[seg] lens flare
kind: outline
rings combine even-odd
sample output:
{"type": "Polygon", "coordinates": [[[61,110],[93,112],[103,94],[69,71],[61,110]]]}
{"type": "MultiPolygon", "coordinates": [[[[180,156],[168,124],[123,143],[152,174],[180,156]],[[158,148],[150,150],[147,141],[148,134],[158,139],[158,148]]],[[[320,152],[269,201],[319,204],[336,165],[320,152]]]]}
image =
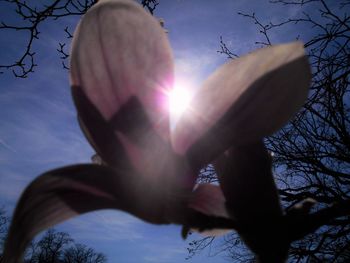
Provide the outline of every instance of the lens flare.
{"type": "Polygon", "coordinates": [[[175,85],[173,89],[171,91],[169,95],[169,108],[170,114],[177,116],[181,115],[187,108],[189,104],[191,96],[189,90],[184,86],[179,85],[175,85]]]}

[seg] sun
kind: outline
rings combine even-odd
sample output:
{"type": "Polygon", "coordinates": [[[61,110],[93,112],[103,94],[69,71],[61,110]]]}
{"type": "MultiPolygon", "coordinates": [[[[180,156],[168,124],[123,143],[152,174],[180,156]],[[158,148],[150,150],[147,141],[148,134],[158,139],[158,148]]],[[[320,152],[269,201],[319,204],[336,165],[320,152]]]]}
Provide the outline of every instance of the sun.
{"type": "Polygon", "coordinates": [[[174,118],[178,117],[188,108],[191,97],[191,93],[189,87],[186,83],[182,82],[178,83],[175,83],[175,84],[172,90],[170,91],[169,96],[169,109],[170,113],[174,118]]]}

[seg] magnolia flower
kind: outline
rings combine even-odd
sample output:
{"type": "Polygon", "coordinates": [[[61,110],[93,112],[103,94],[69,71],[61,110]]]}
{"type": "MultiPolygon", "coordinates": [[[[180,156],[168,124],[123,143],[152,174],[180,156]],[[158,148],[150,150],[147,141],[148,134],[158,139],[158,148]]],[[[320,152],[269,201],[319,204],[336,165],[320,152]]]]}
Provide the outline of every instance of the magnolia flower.
{"type": "MultiPolygon", "coordinates": [[[[83,164],[66,167],[47,172],[37,178],[26,188],[17,205],[5,249],[4,262],[19,262],[27,245],[36,234],[53,225],[83,213],[101,209],[120,209],[152,224],[181,224],[184,228],[184,237],[189,228],[195,228],[201,231],[217,228],[236,229],[254,252],[263,260],[278,262],[273,256],[273,249],[269,248],[264,235],[269,232],[277,233],[273,245],[277,245],[282,234],[280,220],[283,215],[271,170],[271,161],[261,139],[280,129],[299,109],[307,96],[310,77],[310,69],[301,43],[297,42],[264,48],[229,62],[218,69],[206,80],[200,90],[193,98],[188,109],[180,117],[175,129],[170,133],[169,124],[168,97],[173,83],[173,63],[171,50],[166,35],[159,22],[133,1],[123,0],[101,0],[84,15],[75,32],[71,52],[71,85],[80,125],[88,140],[101,158],[100,164],[83,164]],[[220,179],[220,186],[207,184],[194,186],[200,169],[209,163],[214,163],[220,179]],[[265,223],[271,229],[260,229],[265,223]]],[[[278,259],[284,257],[289,245],[288,241],[277,254],[278,259]]]]}

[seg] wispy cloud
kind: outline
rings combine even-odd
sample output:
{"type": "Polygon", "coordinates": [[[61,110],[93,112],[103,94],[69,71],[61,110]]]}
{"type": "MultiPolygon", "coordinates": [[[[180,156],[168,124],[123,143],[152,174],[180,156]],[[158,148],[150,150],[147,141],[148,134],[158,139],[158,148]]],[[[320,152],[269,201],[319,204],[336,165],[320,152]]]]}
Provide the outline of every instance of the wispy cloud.
{"type": "Polygon", "coordinates": [[[0,94],[0,103],[2,107],[0,114],[1,123],[0,136],[0,160],[6,160],[16,162],[26,161],[37,162],[61,162],[66,163],[86,160],[87,152],[91,153],[91,149],[88,145],[78,126],[76,118],[76,111],[73,105],[71,98],[70,90],[67,78],[67,72],[54,73],[51,68],[35,76],[35,81],[30,81],[24,82],[19,79],[15,86],[3,90],[0,94]],[[52,80],[47,78],[48,75],[52,76],[52,80]]]}
{"type": "Polygon", "coordinates": [[[189,52],[185,50],[179,50],[176,52],[175,63],[175,78],[178,80],[184,80],[189,83],[192,87],[192,92],[197,92],[200,87],[205,79],[213,72],[217,69],[217,67],[224,63],[226,59],[218,55],[216,47],[202,47],[204,48],[199,48],[194,52],[189,52]]]}
{"type": "Polygon", "coordinates": [[[77,124],[75,107],[72,102],[68,80],[68,72],[59,70],[51,64],[49,54],[43,68],[25,80],[5,78],[0,88],[0,121],[0,199],[4,202],[14,203],[28,183],[40,174],[52,169],[65,165],[76,163],[88,162],[93,151],[82,134],[77,124]]]}
{"type": "MultiPolygon", "coordinates": [[[[15,200],[17,200],[20,194],[28,183],[30,181],[28,177],[21,175],[23,174],[16,173],[10,169],[6,169],[3,167],[1,167],[0,174],[0,200],[5,203],[14,203],[15,200]]],[[[0,203],[0,206],[4,204],[0,203]]]]}
{"type": "Polygon", "coordinates": [[[114,242],[120,240],[132,241],[142,239],[143,237],[141,233],[136,229],[145,223],[136,218],[126,213],[120,211],[114,210],[105,210],[86,214],[73,219],[67,222],[64,227],[68,228],[73,237],[78,240],[89,241],[101,241],[114,242]]]}
{"type": "Polygon", "coordinates": [[[150,255],[145,255],[143,259],[144,259],[145,262],[157,263],[161,263],[168,262],[166,263],[178,262],[179,257],[184,259],[187,255],[185,248],[180,248],[177,246],[171,247],[173,246],[165,247],[161,247],[161,249],[158,245],[157,247],[153,246],[149,250],[150,255]]]}
{"type": "Polygon", "coordinates": [[[175,64],[176,76],[184,76],[190,80],[197,81],[197,82],[202,79],[206,77],[212,71],[214,71],[217,66],[224,62],[225,59],[221,58],[217,53],[217,48],[204,48],[194,52],[189,53],[185,51],[179,52],[175,60],[175,64]]]}

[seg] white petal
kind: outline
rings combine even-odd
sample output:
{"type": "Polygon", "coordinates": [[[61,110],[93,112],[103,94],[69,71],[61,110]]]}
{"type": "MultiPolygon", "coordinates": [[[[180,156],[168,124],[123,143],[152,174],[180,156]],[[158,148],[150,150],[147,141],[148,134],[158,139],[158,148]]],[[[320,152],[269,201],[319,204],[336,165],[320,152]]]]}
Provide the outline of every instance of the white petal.
{"type": "Polygon", "coordinates": [[[298,110],[302,105],[307,97],[310,79],[310,68],[301,42],[293,42],[295,43],[274,46],[261,49],[240,58],[231,61],[220,68],[210,76],[203,86],[190,103],[190,110],[186,111],[180,119],[172,136],[172,143],[175,151],[181,154],[188,151],[194,156],[208,161],[232,145],[240,145],[256,141],[271,134],[282,127],[298,110]]]}
{"type": "Polygon", "coordinates": [[[163,138],[167,138],[169,133],[168,112],[166,106],[166,90],[171,87],[173,79],[173,66],[171,50],[166,35],[156,19],[149,14],[139,5],[133,1],[123,0],[106,0],[100,2],[91,8],[83,17],[74,35],[71,56],[71,83],[74,89],[81,88],[91,102],[98,110],[106,121],[111,119],[117,113],[121,106],[134,96],[139,100],[146,112],[154,128],[163,138]]]}

